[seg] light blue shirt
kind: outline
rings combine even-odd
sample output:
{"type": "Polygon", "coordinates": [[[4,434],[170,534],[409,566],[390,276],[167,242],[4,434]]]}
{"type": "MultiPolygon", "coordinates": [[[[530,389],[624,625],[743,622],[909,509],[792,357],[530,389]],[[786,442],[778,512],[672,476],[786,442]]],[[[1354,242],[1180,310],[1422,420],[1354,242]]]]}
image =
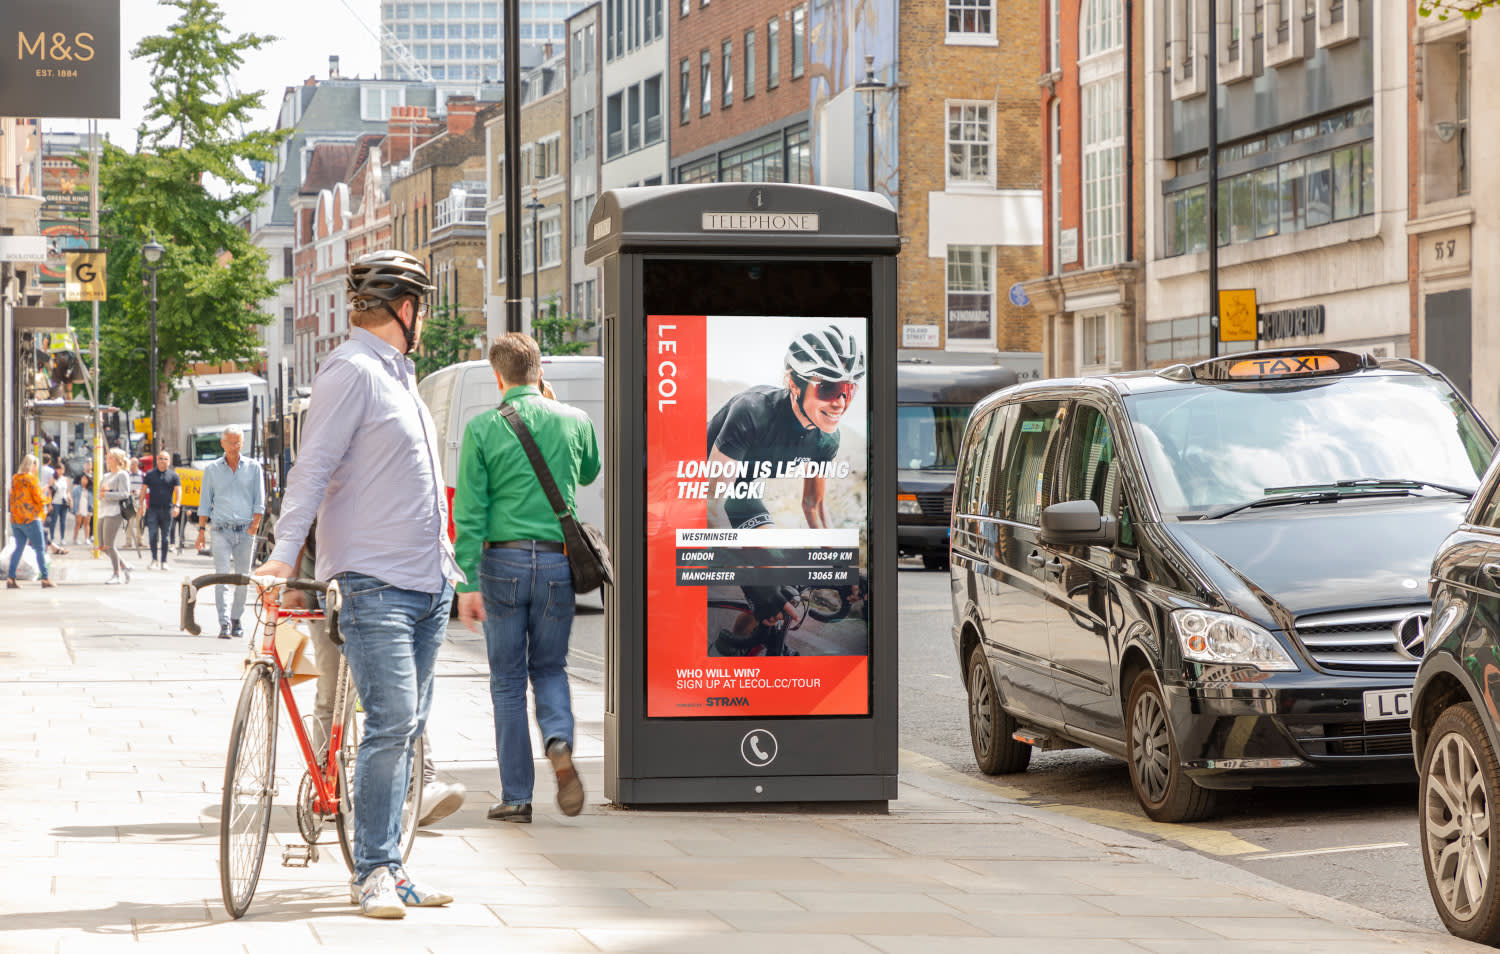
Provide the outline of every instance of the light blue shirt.
{"type": "Polygon", "coordinates": [[[223,457],[204,466],[198,511],[200,519],[207,516],[211,524],[248,527],[254,515],[265,513],[265,495],[262,469],[259,462],[241,455],[237,468],[231,468],[223,457]]]}
{"type": "Polygon", "coordinates": [[[462,580],[447,534],[447,499],[441,475],[435,425],[417,390],[414,363],[368,330],[354,327],[348,340],[329,355],[315,377],[299,454],[290,474],[276,529],[276,544],[270,558],[294,566],[314,517],[318,520],[316,574],[325,581],[342,572],[359,572],[401,589],[427,593],[439,593],[447,580],[462,580]]]}

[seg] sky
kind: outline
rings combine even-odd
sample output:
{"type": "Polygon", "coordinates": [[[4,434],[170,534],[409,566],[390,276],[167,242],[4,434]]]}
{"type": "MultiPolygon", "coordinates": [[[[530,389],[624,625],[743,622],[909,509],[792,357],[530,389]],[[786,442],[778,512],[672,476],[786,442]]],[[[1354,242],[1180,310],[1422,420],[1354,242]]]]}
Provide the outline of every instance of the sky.
{"type": "MultiPolygon", "coordinates": [[[[272,128],[286,87],[298,85],[311,75],[327,78],[329,55],[339,55],[341,75],[374,77],[379,71],[379,44],[373,32],[379,29],[379,0],[219,0],[230,35],[252,32],[274,35],[280,39],[246,56],[246,62],[234,79],[237,90],[263,90],[265,94],[253,127],[272,128]]],[[[131,150],[150,94],[148,65],[128,55],[145,36],[165,33],[179,11],[150,0],[121,0],[121,120],[99,120],[100,130],[116,144],[131,150]]],[[[87,119],[44,119],[43,129],[86,131],[87,119]]]]}

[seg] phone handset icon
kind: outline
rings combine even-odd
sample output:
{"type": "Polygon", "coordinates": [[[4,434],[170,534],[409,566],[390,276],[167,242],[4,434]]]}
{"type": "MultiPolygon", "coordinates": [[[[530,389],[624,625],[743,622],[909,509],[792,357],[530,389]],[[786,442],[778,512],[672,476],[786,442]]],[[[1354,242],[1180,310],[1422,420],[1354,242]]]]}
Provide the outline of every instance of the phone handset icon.
{"type": "Polygon", "coordinates": [[[779,747],[775,735],[764,729],[750,730],[741,740],[741,754],[745,761],[752,766],[761,767],[768,765],[777,757],[779,747]]]}

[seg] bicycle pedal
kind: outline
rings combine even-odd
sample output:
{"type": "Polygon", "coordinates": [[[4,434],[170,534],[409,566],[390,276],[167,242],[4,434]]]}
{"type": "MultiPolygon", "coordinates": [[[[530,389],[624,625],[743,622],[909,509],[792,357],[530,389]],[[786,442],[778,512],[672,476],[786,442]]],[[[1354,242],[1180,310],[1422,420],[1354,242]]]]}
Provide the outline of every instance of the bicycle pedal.
{"type": "Polygon", "coordinates": [[[317,846],[312,844],[292,844],[283,846],[282,857],[282,867],[307,867],[312,863],[316,863],[319,859],[320,854],[317,846]]]}

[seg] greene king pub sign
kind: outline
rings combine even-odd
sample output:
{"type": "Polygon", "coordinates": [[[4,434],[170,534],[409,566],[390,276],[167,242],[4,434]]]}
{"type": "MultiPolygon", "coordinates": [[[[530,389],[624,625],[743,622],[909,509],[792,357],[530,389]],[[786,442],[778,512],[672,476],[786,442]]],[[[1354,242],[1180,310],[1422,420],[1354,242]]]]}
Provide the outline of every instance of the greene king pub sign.
{"type": "Polygon", "coordinates": [[[0,0],[0,115],[48,118],[120,118],[120,0],[0,0]]]}

